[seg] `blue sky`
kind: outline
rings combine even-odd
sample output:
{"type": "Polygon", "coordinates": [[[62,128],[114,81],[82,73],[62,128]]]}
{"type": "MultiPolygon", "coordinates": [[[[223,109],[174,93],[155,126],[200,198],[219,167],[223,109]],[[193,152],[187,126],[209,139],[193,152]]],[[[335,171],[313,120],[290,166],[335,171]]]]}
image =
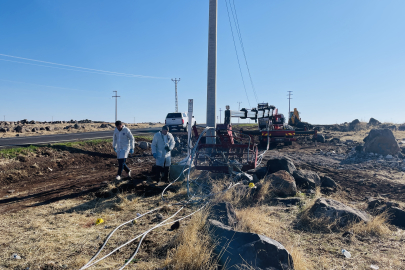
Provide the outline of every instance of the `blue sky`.
{"type": "MultiPolygon", "coordinates": [[[[113,121],[115,110],[112,90],[117,90],[120,96],[118,118],[127,122],[159,121],[164,121],[166,113],[174,111],[174,84],[170,78],[182,78],[178,85],[180,111],[187,111],[187,99],[193,98],[197,123],[205,122],[208,30],[208,0],[183,0],[79,1],[22,0],[0,2],[0,115],[8,120],[32,119],[45,121],[56,120],[85,119],[113,121]],[[13,56],[104,71],[147,76],[138,77],[80,69],[9,57],[13,56]]],[[[372,116],[382,121],[405,123],[405,16],[405,1],[343,0],[339,1],[315,0],[302,1],[258,0],[234,0],[248,63],[259,102],[264,101],[276,106],[285,115],[288,111],[287,91],[293,91],[292,108],[297,107],[303,120],[313,123],[334,124],[358,119],[366,121],[372,116]]],[[[217,110],[228,105],[236,109],[240,100],[242,107],[254,107],[256,103],[239,43],[237,47],[246,86],[247,96],[244,89],[235,53],[225,0],[218,0],[217,110]]]]}

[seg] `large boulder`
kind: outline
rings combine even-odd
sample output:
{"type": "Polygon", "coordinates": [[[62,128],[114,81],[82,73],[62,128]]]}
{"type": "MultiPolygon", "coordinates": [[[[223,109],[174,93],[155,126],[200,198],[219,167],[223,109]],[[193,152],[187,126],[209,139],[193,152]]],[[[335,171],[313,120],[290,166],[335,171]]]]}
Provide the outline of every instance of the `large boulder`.
{"type": "Polygon", "coordinates": [[[349,129],[351,130],[355,130],[360,123],[361,122],[357,119],[353,120],[349,125],[349,129]]]}
{"type": "Polygon", "coordinates": [[[21,125],[17,125],[19,126],[16,126],[14,130],[18,133],[23,133],[25,131],[23,127],[21,125]]]}
{"type": "Polygon", "coordinates": [[[265,181],[270,181],[273,189],[276,194],[282,196],[295,196],[297,192],[297,189],[295,181],[291,174],[286,171],[282,170],[266,176],[265,181]]]}
{"type": "Polygon", "coordinates": [[[320,177],[321,181],[321,187],[325,187],[336,188],[337,186],[336,182],[330,177],[328,176],[322,176],[320,177]]]}
{"type": "Polygon", "coordinates": [[[363,141],[365,142],[364,147],[364,152],[377,153],[381,155],[395,155],[399,153],[400,149],[399,145],[394,136],[392,131],[389,129],[372,129],[369,134],[363,141]]]}
{"type": "Polygon", "coordinates": [[[267,165],[267,173],[271,174],[281,170],[287,171],[288,173],[293,174],[293,172],[297,169],[292,161],[292,160],[286,157],[281,157],[283,158],[275,158],[268,160],[267,165]]]}
{"type": "Polygon", "coordinates": [[[393,225],[395,225],[399,227],[405,228],[405,211],[397,207],[391,207],[388,212],[390,216],[389,219],[389,223],[393,225]]]}
{"type": "Polygon", "coordinates": [[[4,132],[3,133],[7,132],[7,129],[5,128],[0,128],[0,132],[4,132]]]}
{"type": "Polygon", "coordinates": [[[324,135],[320,134],[317,134],[316,139],[316,141],[321,143],[325,143],[326,139],[324,135]]]}
{"type": "Polygon", "coordinates": [[[55,128],[51,126],[50,126],[46,126],[45,129],[47,131],[51,131],[55,128]]]}
{"type": "Polygon", "coordinates": [[[405,131],[405,125],[402,125],[398,127],[398,130],[401,131],[405,131]]]}
{"type": "Polygon", "coordinates": [[[150,143],[144,141],[140,141],[142,142],[139,142],[139,146],[140,148],[145,150],[149,148],[150,147],[150,143]]]}
{"type": "Polygon", "coordinates": [[[315,188],[319,186],[321,186],[321,180],[318,174],[312,171],[304,170],[297,170],[293,172],[293,176],[297,185],[306,188],[315,188]]]}
{"type": "Polygon", "coordinates": [[[318,198],[310,210],[310,211],[314,217],[323,219],[331,223],[336,223],[336,225],[340,227],[344,227],[348,225],[353,222],[357,223],[361,221],[368,222],[369,220],[368,216],[364,213],[358,210],[352,208],[338,201],[330,199],[322,198],[318,198]]]}
{"type": "Polygon", "coordinates": [[[264,178],[267,174],[267,167],[258,167],[260,168],[255,168],[257,169],[253,171],[253,175],[254,173],[259,181],[260,180],[264,178]]]}
{"type": "Polygon", "coordinates": [[[214,250],[216,254],[223,254],[217,258],[219,258],[219,262],[222,266],[226,265],[228,269],[240,268],[249,265],[249,269],[287,270],[293,270],[294,268],[293,260],[291,254],[278,242],[265,236],[252,233],[240,232],[232,230],[232,228],[223,224],[217,220],[209,219],[208,221],[210,229],[213,233],[214,238],[216,238],[217,244],[214,250]]]}
{"type": "Polygon", "coordinates": [[[377,120],[373,118],[370,118],[369,123],[367,124],[374,126],[382,124],[380,123],[382,122],[380,122],[377,120]]]}

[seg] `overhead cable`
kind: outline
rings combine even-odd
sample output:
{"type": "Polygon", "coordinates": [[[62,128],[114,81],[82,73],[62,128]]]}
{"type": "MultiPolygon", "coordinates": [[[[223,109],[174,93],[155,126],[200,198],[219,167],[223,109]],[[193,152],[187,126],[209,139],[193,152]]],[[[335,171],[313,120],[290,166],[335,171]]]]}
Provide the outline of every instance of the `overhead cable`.
{"type": "Polygon", "coordinates": [[[246,56],[244,46],[242,37],[238,20],[238,18],[235,5],[234,0],[232,0],[232,2],[229,0],[232,13],[236,27],[240,43],[245,61],[246,66],[248,71],[249,76],[253,92],[255,97],[256,103],[258,103],[258,98],[253,82],[246,56]],[[232,3],[233,5],[233,10],[232,7],[232,3]]]}
{"type": "Polygon", "coordinates": [[[88,68],[76,66],[57,63],[27,58],[3,54],[0,54],[0,56],[14,58],[28,61],[32,61],[46,64],[51,65],[55,65],[59,66],[68,67],[69,68],[64,68],[52,66],[42,65],[25,62],[14,61],[5,59],[0,59],[1,61],[5,61],[18,63],[39,66],[53,68],[69,70],[74,71],[78,71],[91,73],[108,75],[121,76],[127,77],[146,78],[162,79],[166,79],[167,78],[149,76],[124,73],[115,72],[95,69],[88,68]]]}
{"type": "Polygon", "coordinates": [[[232,36],[235,50],[238,64],[242,80],[243,85],[247,99],[249,106],[250,107],[251,107],[249,99],[246,88],[245,83],[243,76],[242,70],[240,64],[239,58],[235,41],[232,24],[231,21],[229,13],[228,4],[227,0],[225,0],[228,16],[229,21],[231,29],[232,36]]]}

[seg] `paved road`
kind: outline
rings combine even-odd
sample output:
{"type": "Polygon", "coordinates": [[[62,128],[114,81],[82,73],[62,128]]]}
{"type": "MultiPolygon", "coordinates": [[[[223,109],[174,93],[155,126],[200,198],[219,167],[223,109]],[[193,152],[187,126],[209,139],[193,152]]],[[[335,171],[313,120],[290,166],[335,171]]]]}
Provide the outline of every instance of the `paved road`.
{"type": "MultiPolygon", "coordinates": [[[[10,138],[0,138],[0,149],[13,147],[16,146],[25,146],[43,144],[74,141],[81,140],[101,139],[112,138],[113,130],[108,131],[88,132],[81,133],[61,134],[48,135],[36,136],[16,137],[10,138]]],[[[160,128],[143,128],[141,129],[132,129],[131,132],[135,135],[141,135],[147,133],[154,133],[160,130],[160,128]]]]}

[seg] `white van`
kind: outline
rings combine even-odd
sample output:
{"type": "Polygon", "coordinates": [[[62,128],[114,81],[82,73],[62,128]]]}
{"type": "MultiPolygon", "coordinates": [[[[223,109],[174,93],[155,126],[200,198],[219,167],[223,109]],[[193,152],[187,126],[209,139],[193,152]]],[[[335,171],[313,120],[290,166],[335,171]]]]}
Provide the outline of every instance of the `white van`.
{"type": "MultiPolygon", "coordinates": [[[[178,129],[180,132],[180,129],[184,129],[182,130],[186,131],[188,130],[188,114],[187,112],[181,113],[177,112],[179,113],[168,113],[165,120],[165,126],[166,124],[169,128],[169,131],[172,131],[174,129],[178,129]]],[[[192,125],[194,125],[197,123],[193,115],[192,120],[192,125]]]]}

